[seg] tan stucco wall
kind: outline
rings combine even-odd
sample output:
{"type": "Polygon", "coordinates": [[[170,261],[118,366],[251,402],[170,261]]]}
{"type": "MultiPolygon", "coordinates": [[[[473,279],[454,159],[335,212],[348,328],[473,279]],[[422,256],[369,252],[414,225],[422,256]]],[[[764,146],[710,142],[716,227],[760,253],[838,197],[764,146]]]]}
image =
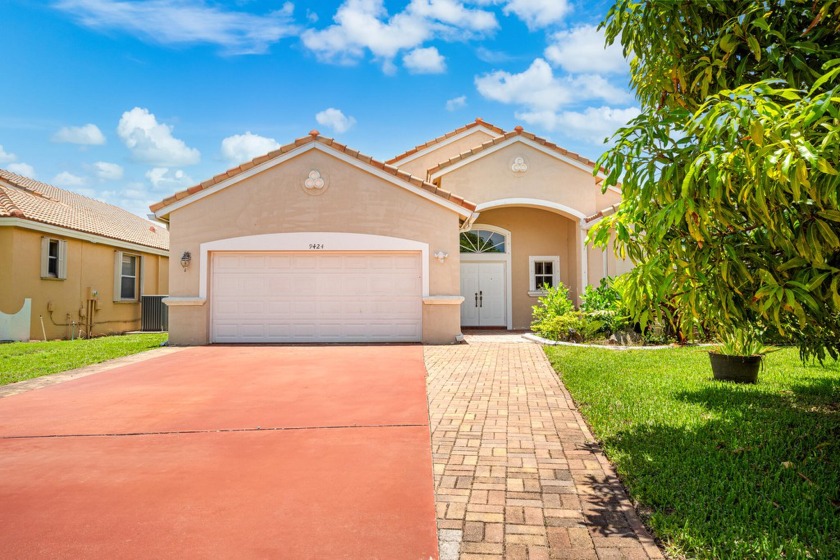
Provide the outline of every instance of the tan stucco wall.
{"type": "Polygon", "coordinates": [[[570,290],[570,295],[574,299],[580,291],[577,271],[575,231],[577,227],[576,223],[558,214],[543,210],[528,208],[514,207],[490,210],[482,213],[475,228],[480,228],[482,224],[496,226],[511,231],[511,283],[513,329],[524,329],[530,327],[532,311],[532,306],[537,304],[537,297],[529,296],[530,271],[529,256],[558,256],[560,264],[560,279],[570,290]]]}
{"type": "MultiPolygon", "coordinates": [[[[82,321],[78,311],[84,310],[88,287],[99,291],[99,309],[94,316],[93,335],[123,332],[140,328],[140,303],[117,303],[113,302],[114,284],[114,252],[121,249],[106,245],[15,227],[0,227],[0,311],[11,313],[18,311],[25,298],[32,298],[31,339],[43,339],[39,316],[43,316],[47,339],[70,338],[70,327],[62,324],[82,321]],[[43,235],[67,241],[67,278],[63,280],[40,279],[41,240],[43,235]],[[51,315],[47,308],[48,302],[54,307],[51,315]]],[[[125,252],[142,256],[143,276],[142,294],[167,294],[168,258],[152,254],[125,250],[125,252]]]]}
{"type": "Polygon", "coordinates": [[[591,215],[619,201],[621,195],[612,191],[602,194],[591,173],[521,143],[516,143],[479,158],[440,177],[441,187],[478,204],[495,200],[511,198],[531,198],[549,201],[573,208],[585,216],[591,215]],[[529,168],[524,174],[513,173],[512,165],[516,157],[522,157],[529,168]]]}
{"type": "Polygon", "coordinates": [[[425,179],[427,174],[427,170],[434,166],[462,153],[478,146],[494,137],[481,130],[474,130],[473,132],[457,140],[447,143],[443,142],[435,147],[429,152],[409,161],[403,162],[399,161],[394,163],[394,165],[414,175],[425,179]]]}
{"type": "Polygon", "coordinates": [[[632,262],[629,260],[620,258],[615,254],[613,242],[611,242],[605,251],[591,246],[588,247],[588,261],[589,265],[588,274],[588,283],[597,286],[602,278],[606,276],[614,277],[630,271],[633,267],[632,262]],[[605,252],[607,257],[605,264],[604,259],[605,252]]]}
{"type": "MultiPolygon", "coordinates": [[[[370,234],[414,240],[429,244],[429,294],[434,295],[459,295],[458,214],[424,198],[319,150],[312,150],[170,213],[171,254],[178,256],[189,250],[193,256],[193,264],[185,273],[175,258],[170,266],[171,295],[178,297],[199,297],[199,260],[201,243],[237,237],[274,233],[318,231],[370,234]],[[324,193],[314,196],[304,191],[303,183],[311,170],[318,170],[326,182],[324,193]],[[451,256],[442,265],[431,255],[439,250],[451,256]]],[[[210,292],[207,303],[201,306],[170,306],[170,339],[175,344],[203,344],[209,342],[210,292]]],[[[436,333],[447,331],[449,340],[453,340],[460,330],[451,326],[451,313],[434,310],[428,314],[429,323],[424,322],[424,340],[439,339],[436,333]]]]}

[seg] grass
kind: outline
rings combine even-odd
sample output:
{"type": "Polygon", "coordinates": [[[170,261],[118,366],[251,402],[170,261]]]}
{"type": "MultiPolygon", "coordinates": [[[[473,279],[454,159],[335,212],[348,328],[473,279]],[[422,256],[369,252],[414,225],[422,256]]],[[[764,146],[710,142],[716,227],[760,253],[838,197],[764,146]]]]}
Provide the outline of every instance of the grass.
{"type": "Polygon", "coordinates": [[[166,333],[155,333],[105,337],[71,341],[28,342],[0,344],[0,385],[3,385],[102,362],[110,359],[134,354],[160,346],[168,338],[166,333]]]}
{"type": "Polygon", "coordinates": [[[769,354],[757,385],[747,386],[712,380],[707,350],[692,348],[620,352],[596,348],[557,347],[546,347],[546,352],[642,512],[645,521],[673,556],[706,559],[815,558],[840,558],[840,364],[802,365],[794,348],[769,354]]]}

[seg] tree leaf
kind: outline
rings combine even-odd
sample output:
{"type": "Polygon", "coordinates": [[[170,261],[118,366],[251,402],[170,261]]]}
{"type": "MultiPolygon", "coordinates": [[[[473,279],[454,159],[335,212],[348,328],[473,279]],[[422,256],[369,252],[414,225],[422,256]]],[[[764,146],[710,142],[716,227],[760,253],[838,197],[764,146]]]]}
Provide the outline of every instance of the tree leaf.
{"type": "Polygon", "coordinates": [[[753,141],[756,145],[761,146],[764,144],[764,128],[760,120],[756,119],[751,122],[750,131],[751,137],[753,141]]]}

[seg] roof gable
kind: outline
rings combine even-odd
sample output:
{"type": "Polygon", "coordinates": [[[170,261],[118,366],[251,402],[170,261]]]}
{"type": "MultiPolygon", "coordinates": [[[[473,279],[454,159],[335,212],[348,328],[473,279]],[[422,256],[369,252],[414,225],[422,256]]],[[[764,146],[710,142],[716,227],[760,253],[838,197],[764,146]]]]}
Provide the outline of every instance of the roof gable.
{"type": "Polygon", "coordinates": [[[159,217],[165,217],[172,211],[212,194],[277,165],[309,150],[318,149],[329,153],[350,164],[369,172],[394,184],[467,217],[475,210],[475,205],[452,193],[388,164],[376,160],[331,139],[320,136],[319,132],[313,130],[307,137],[299,138],[293,142],[218,175],[200,184],[178,192],[149,207],[159,217]]]}
{"type": "MultiPolygon", "coordinates": [[[[458,155],[429,169],[427,179],[434,181],[443,175],[515,143],[520,142],[587,172],[592,172],[598,168],[597,163],[578,154],[565,149],[545,139],[525,131],[521,126],[517,126],[514,130],[484,143],[458,155]]],[[[599,178],[594,182],[600,183],[603,178],[599,178]]],[[[604,169],[599,169],[599,175],[603,173],[604,169]]]]}
{"type": "Polygon", "coordinates": [[[169,249],[169,232],[163,227],[152,223],[121,208],[66,190],[0,169],[0,218],[14,218],[31,221],[166,251],[169,249]]]}
{"type": "Polygon", "coordinates": [[[476,118],[475,121],[417,146],[387,161],[388,164],[394,165],[398,166],[446,145],[475,132],[480,130],[492,137],[498,137],[505,134],[504,130],[489,123],[484,122],[481,118],[476,118]]]}

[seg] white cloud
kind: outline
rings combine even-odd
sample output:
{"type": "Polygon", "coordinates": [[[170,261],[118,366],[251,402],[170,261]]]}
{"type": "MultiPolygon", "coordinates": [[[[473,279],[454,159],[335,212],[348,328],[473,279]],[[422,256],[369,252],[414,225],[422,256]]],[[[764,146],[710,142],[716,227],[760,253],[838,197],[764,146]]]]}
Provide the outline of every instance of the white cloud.
{"type": "Polygon", "coordinates": [[[234,165],[242,163],[277,149],[281,146],[275,139],[257,135],[247,131],[244,135],[234,135],[223,139],[221,145],[221,151],[224,158],[234,165]]]}
{"type": "Polygon", "coordinates": [[[187,186],[195,184],[192,178],[182,170],[178,169],[171,169],[164,167],[155,167],[146,172],[145,176],[150,182],[154,190],[159,191],[174,191],[187,186]]]}
{"type": "Polygon", "coordinates": [[[391,59],[402,49],[411,48],[420,44],[431,36],[431,31],[424,18],[415,18],[403,12],[383,22],[388,16],[382,0],[349,0],[340,6],[334,18],[335,24],[322,30],[307,30],[302,35],[303,44],[323,60],[344,63],[352,62],[362,57],[366,48],[377,57],[391,59]]]}
{"type": "Polygon", "coordinates": [[[516,75],[505,71],[496,71],[475,78],[476,87],[481,95],[488,99],[508,104],[521,104],[533,109],[544,110],[555,110],[561,106],[572,101],[575,92],[570,90],[569,85],[556,78],[547,62],[537,58],[528,69],[516,75]]]}
{"type": "Polygon", "coordinates": [[[67,171],[63,171],[55,176],[52,180],[53,184],[63,188],[71,188],[83,186],[86,182],[84,178],[73,174],[67,171]]]}
{"type": "Polygon", "coordinates": [[[452,112],[460,109],[466,106],[467,102],[467,97],[464,95],[447,100],[446,105],[446,110],[452,112]]]}
{"type": "Polygon", "coordinates": [[[16,154],[11,153],[5,151],[2,145],[0,145],[0,164],[4,164],[16,161],[17,157],[16,154]]]}
{"type": "Polygon", "coordinates": [[[412,0],[407,10],[409,13],[455,27],[472,31],[483,32],[492,31],[499,26],[494,14],[486,11],[467,8],[462,2],[453,0],[412,0]]]}
{"type": "Polygon", "coordinates": [[[124,174],[124,169],[118,164],[106,162],[97,162],[93,164],[95,175],[103,181],[113,181],[122,179],[124,174]]]}
{"type": "Polygon", "coordinates": [[[329,108],[316,114],[316,121],[320,124],[331,128],[337,133],[343,133],[350,129],[357,121],[351,116],[345,116],[341,110],[333,108],[329,108]]]}
{"type": "Polygon", "coordinates": [[[8,170],[19,175],[31,178],[36,178],[36,174],[34,168],[30,165],[21,161],[20,163],[12,163],[7,166],[8,170]]]}
{"type": "Polygon", "coordinates": [[[462,2],[451,0],[414,0],[402,11],[390,17],[382,0],[346,0],[338,9],[333,19],[334,24],[320,30],[312,29],[306,30],[301,36],[303,42],[320,60],[345,64],[355,63],[369,51],[375,59],[383,61],[383,69],[387,74],[394,70],[392,59],[401,51],[414,49],[431,39],[461,40],[493,31],[498,27],[495,15],[487,11],[467,8],[462,2]]]}
{"type": "Polygon", "coordinates": [[[61,0],[56,3],[56,8],[67,13],[84,26],[103,31],[118,30],[138,37],[147,41],[167,45],[198,44],[219,45],[226,54],[250,54],[266,52],[271,45],[284,37],[295,35],[299,30],[292,22],[293,5],[288,1],[281,9],[262,15],[230,10],[199,0],[142,0],[133,2],[114,0],[61,0]]]}
{"type": "Polygon", "coordinates": [[[560,23],[563,19],[570,11],[569,1],[565,0],[508,0],[503,9],[504,14],[513,14],[520,18],[532,30],[560,23]]]}
{"type": "Polygon", "coordinates": [[[521,105],[532,111],[555,111],[564,106],[577,102],[598,99],[613,103],[620,103],[630,100],[629,93],[611,84],[599,75],[583,76],[572,76],[556,77],[546,60],[537,58],[527,70],[517,74],[504,71],[495,71],[475,78],[476,88],[485,98],[504,103],[521,105]]]}
{"type": "Polygon", "coordinates": [[[550,131],[561,130],[568,136],[575,136],[593,144],[600,145],[619,128],[640,114],[640,110],[636,107],[624,108],[614,108],[606,106],[588,108],[583,111],[565,111],[557,113],[551,111],[517,112],[516,117],[531,125],[537,126],[550,131]]]}
{"type": "Polygon", "coordinates": [[[553,42],[545,51],[545,56],[552,64],[572,73],[591,73],[604,74],[625,73],[629,71],[629,66],[623,55],[621,46],[618,42],[606,47],[604,32],[591,25],[585,25],[556,33],[550,38],[553,42]]]}
{"type": "Polygon", "coordinates": [[[417,48],[411,51],[403,57],[403,64],[411,73],[418,74],[435,74],[444,73],[446,69],[445,59],[434,46],[426,48],[417,48]]]}
{"type": "Polygon", "coordinates": [[[99,128],[95,125],[90,123],[77,127],[64,127],[58,130],[51,138],[53,142],[62,143],[69,143],[83,145],[102,145],[106,143],[106,138],[99,128]]]}
{"type": "Polygon", "coordinates": [[[141,217],[145,218],[150,211],[148,206],[160,199],[160,194],[152,192],[149,187],[141,182],[132,182],[119,189],[96,192],[93,196],[95,198],[124,209],[141,217]]]}
{"type": "Polygon", "coordinates": [[[483,46],[478,46],[475,51],[478,59],[489,64],[497,64],[511,61],[515,59],[514,56],[502,51],[497,51],[489,49],[483,46]]]}
{"type": "Polygon", "coordinates": [[[200,152],[196,149],[188,147],[183,141],[172,136],[172,127],[165,124],[158,123],[156,117],[144,108],[135,107],[131,110],[123,113],[118,125],[117,133],[131,152],[133,159],[161,167],[181,166],[196,164],[200,159],[200,152]]]}

